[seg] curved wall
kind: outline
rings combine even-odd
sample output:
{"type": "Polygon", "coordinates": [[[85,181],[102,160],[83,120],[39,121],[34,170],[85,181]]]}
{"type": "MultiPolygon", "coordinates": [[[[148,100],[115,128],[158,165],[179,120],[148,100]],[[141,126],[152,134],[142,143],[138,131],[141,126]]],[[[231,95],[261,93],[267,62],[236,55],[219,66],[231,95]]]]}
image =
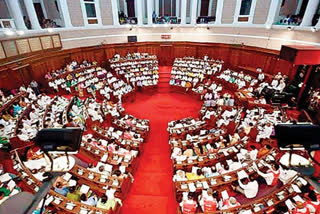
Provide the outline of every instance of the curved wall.
{"type": "Polygon", "coordinates": [[[174,26],[170,25],[170,27],[163,27],[159,26],[153,27],[134,27],[134,25],[130,31],[130,27],[106,27],[97,29],[93,28],[89,29],[85,28],[75,28],[71,30],[65,29],[60,29],[59,32],[61,36],[63,47],[65,49],[80,47],[92,46],[102,44],[110,44],[127,42],[127,35],[137,35],[138,42],[152,42],[167,41],[162,39],[161,40],[161,35],[172,35],[170,41],[206,42],[232,44],[242,44],[249,46],[257,47],[276,50],[280,50],[282,45],[294,45],[298,44],[303,45],[311,45],[320,46],[320,32],[315,32],[303,30],[295,30],[289,31],[283,26],[274,26],[278,29],[273,28],[269,29],[258,27],[251,25],[251,27],[240,25],[238,27],[218,26],[211,26],[207,30],[207,25],[203,26],[192,27],[174,26]]]}
{"type": "MultiPolygon", "coordinates": [[[[292,79],[296,70],[294,65],[286,61],[279,59],[279,51],[254,47],[228,44],[214,43],[176,42],[140,42],[136,43],[107,44],[95,46],[54,51],[38,54],[10,62],[0,66],[0,88],[14,88],[19,87],[23,83],[27,84],[34,79],[46,86],[44,79],[45,74],[53,69],[57,69],[63,67],[72,60],[81,61],[85,59],[91,61],[96,61],[104,66],[108,59],[112,57],[117,53],[124,55],[130,52],[146,52],[157,55],[159,60],[159,65],[172,65],[174,58],[187,56],[202,57],[206,54],[215,59],[222,59],[225,63],[225,68],[229,68],[237,70],[247,70],[253,72],[260,66],[265,72],[271,75],[281,72],[287,75],[292,79]]],[[[84,46],[91,45],[87,40],[80,40],[84,46]]]]}

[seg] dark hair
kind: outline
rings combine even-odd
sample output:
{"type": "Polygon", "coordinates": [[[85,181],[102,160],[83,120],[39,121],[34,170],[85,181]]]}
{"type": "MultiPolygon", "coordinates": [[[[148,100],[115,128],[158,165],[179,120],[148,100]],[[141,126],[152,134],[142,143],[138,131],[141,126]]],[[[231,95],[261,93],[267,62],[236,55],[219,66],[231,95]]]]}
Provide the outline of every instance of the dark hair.
{"type": "Polygon", "coordinates": [[[193,192],[189,192],[188,195],[188,199],[190,199],[194,200],[195,194],[193,192]]]}
{"type": "Polygon", "coordinates": [[[80,198],[82,202],[83,201],[86,201],[87,199],[86,195],[85,194],[81,194],[80,198]]]}
{"type": "Polygon", "coordinates": [[[109,198],[105,195],[101,197],[101,201],[102,203],[106,203],[108,199],[109,198]]]}
{"type": "Polygon", "coordinates": [[[199,177],[202,173],[202,170],[201,169],[197,169],[197,174],[199,177]]]}
{"type": "Polygon", "coordinates": [[[115,170],[113,173],[114,175],[119,176],[121,175],[121,171],[119,170],[115,170]]]}
{"type": "Polygon", "coordinates": [[[70,193],[71,193],[75,192],[75,188],[76,187],[72,186],[68,188],[70,193]]]}

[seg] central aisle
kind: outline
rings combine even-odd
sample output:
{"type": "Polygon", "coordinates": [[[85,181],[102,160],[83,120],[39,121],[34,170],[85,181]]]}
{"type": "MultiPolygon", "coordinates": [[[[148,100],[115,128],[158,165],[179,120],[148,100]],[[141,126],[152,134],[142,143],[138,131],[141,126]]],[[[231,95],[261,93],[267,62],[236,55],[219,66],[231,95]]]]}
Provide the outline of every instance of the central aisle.
{"type": "MultiPolygon", "coordinates": [[[[135,102],[133,103],[123,103],[127,113],[134,115],[138,118],[150,120],[150,131],[149,136],[143,147],[144,152],[140,158],[140,163],[136,174],[135,179],[128,197],[123,203],[122,214],[163,214],[168,213],[172,214],[176,212],[176,204],[173,196],[172,175],[172,166],[170,158],[170,151],[168,141],[167,125],[169,121],[180,119],[190,116],[197,117],[202,103],[201,101],[188,95],[166,92],[168,93],[158,93],[151,95],[144,92],[141,93],[137,92],[135,102]]],[[[160,71],[161,74],[161,66],[160,71]]]]}

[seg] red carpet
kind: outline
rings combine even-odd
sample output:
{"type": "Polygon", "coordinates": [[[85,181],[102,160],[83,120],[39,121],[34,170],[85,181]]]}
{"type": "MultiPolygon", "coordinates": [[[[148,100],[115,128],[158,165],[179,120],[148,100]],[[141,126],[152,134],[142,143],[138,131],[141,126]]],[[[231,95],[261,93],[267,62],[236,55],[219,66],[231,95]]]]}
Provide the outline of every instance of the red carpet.
{"type": "MultiPolygon", "coordinates": [[[[143,93],[136,93],[136,100],[132,103],[124,103],[126,112],[142,119],[150,119],[150,132],[147,141],[144,145],[144,152],[140,159],[140,163],[136,174],[135,175],[135,180],[133,184],[128,197],[124,202],[122,209],[122,214],[161,214],[168,213],[172,214],[176,212],[177,205],[173,196],[172,173],[172,166],[170,158],[170,151],[168,143],[167,123],[172,120],[181,119],[188,116],[197,117],[199,111],[201,107],[202,102],[187,95],[166,92],[160,89],[161,93],[152,94],[143,93]]],[[[160,73],[170,71],[171,67],[160,67],[160,73]]]]}

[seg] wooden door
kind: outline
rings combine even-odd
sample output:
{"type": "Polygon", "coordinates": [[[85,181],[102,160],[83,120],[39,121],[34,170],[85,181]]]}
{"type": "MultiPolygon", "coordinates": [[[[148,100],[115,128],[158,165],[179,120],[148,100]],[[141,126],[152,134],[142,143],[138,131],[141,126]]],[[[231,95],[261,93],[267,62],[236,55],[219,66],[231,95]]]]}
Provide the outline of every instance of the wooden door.
{"type": "Polygon", "coordinates": [[[159,61],[159,65],[164,66],[172,66],[173,64],[174,59],[173,54],[173,46],[170,44],[162,44],[164,45],[160,45],[160,54],[158,55],[159,61]]]}

